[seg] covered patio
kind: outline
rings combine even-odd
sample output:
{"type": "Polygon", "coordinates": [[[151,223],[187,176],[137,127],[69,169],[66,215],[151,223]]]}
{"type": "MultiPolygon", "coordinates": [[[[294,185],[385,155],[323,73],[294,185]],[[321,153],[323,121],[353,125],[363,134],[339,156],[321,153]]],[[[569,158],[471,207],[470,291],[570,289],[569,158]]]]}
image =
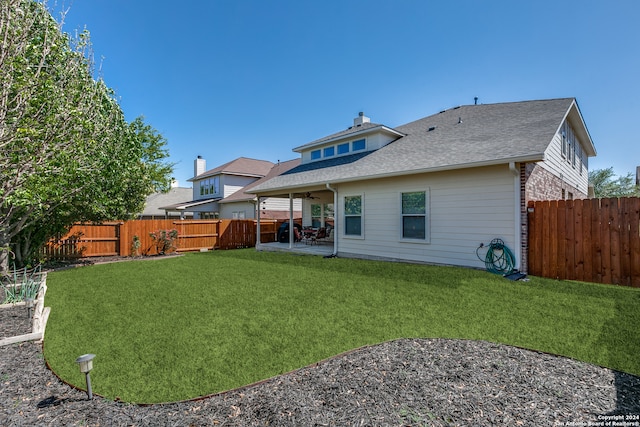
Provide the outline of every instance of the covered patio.
{"type": "Polygon", "coordinates": [[[296,242],[291,245],[288,243],[273,242],[267,243],[262,243],[255,247],[256,249],[262,251],[281,251],[299,253],[304,254],[325,256],[333,254],[334,245],[333,242],[326,241],[328,242],[322,242],[310,244],[303,242],[296,242]]]}

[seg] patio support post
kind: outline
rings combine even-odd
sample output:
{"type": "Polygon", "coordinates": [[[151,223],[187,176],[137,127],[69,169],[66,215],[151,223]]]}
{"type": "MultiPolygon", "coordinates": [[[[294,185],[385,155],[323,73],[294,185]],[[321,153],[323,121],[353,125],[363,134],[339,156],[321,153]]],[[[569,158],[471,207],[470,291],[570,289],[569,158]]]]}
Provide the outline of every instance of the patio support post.
{"type": "Polygon", "coordinates": [[[327,189],[333,192],[334,216],[334,224],[333,231],[334,235],[333,242],[333,246],[334,246],[332,255],[336,257],[338,250],[338,237],[339,233],[338,232],[339,228],[338,227],[339,210],[338,201],[338,191],[332,187],[327,181],[326,186],[327,189]]]}
{"type": "Polygon", "coordinates": [[[260,220],[261,215],[260,206],[261,202],[261,199],[258,195],[257,199],[256,208],[256,216],[257,220],[256,227],[256,248],[258,249],[261,243],[261,224],[260,220]]]}
{"type": "Polygon", "coordinates": [[[293,247],[295,237],[294,233],[293,202],[293,193],[289,193],[289,248],[292,249],[293,247]]]}

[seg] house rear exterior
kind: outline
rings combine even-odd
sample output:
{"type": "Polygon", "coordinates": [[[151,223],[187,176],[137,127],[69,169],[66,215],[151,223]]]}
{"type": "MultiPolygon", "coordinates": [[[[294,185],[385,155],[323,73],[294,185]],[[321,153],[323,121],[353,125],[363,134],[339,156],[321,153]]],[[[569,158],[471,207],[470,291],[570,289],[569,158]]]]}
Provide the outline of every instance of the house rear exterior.
{"type": "Polygon", "coordinates": [[[274,196],[296,198],[303,201],[303,225],[312,225],[319,206],[333,215],[334,235],[334,253],[339,256],[373,258],[456,265],[483,268],[484,264],[475,253],[480,243],[486,245],[495,238],[502,239],[515,255],[516,268],[526,272],[526,206],[528,200],[586,198],[588,193],[588,159],[596,153],[575,98],[558,99],[455,107],[401,126],[393,127],[373,123],[361,113],[347,129],[295,148],[301,158],[301,165],[250,189],[261,198],[274,196]]]}

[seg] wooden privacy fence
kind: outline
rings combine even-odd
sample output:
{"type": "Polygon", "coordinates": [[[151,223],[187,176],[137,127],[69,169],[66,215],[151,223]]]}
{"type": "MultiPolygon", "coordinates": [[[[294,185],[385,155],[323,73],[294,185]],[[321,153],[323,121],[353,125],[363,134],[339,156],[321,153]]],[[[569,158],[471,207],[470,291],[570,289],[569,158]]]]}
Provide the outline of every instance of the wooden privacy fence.
{"type": "Polygon", "coordinates": [[[606,199],[595,199],[528,202],[529,247],[528,254],[528,274],[552,278],[593,282],[640,287],[640,198],[610,198],[606,199]]]}
{"type": "MultiPolygon", "coordinates": [[[[254,247],[256,242],[257,220],[170,220],[135,220],[123,222],[110,222],[99,224],[75,224],[66,235],[53,239],[45,246],[43,255],[50,259],[108,256],[154,255],[158,253],[155,243],[150,234],[158,230],[177,230],[176,250],[180,252],[187,251],[199,251],[203,249],[229,249],[254,247]],[[135,235],[140,243],[137,251],[133,246],[135,235]]],[[[278,221],[261,220],[261,242],[265,243],[275,241],[278,221]]]]}

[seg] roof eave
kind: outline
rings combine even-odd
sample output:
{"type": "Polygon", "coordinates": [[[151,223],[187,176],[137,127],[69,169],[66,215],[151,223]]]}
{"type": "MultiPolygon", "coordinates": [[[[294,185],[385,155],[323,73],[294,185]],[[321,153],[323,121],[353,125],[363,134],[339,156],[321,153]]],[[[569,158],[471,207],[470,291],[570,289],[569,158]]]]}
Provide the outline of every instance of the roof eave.
{"type": "Polygon", "coordinates": [[[544,153],[534,153],[529,155],[475,162],[470,162],[462,164],[447,165],[420,169],[407,170],[388,173],[373,174],[364,176],[353,177],[316,182],[309,182],[292,186],[288,186],[271,188],[256,191],[252,189],[245,192],[258,195],[270,195],[295,192],[294,190],[299,190],[314,186],[329,184],[338,184],[357,181],[377,179],[418,174],[440,172],[490,166],[513,163],[527,163],[543,161],[545,157],[544,153]]]}

